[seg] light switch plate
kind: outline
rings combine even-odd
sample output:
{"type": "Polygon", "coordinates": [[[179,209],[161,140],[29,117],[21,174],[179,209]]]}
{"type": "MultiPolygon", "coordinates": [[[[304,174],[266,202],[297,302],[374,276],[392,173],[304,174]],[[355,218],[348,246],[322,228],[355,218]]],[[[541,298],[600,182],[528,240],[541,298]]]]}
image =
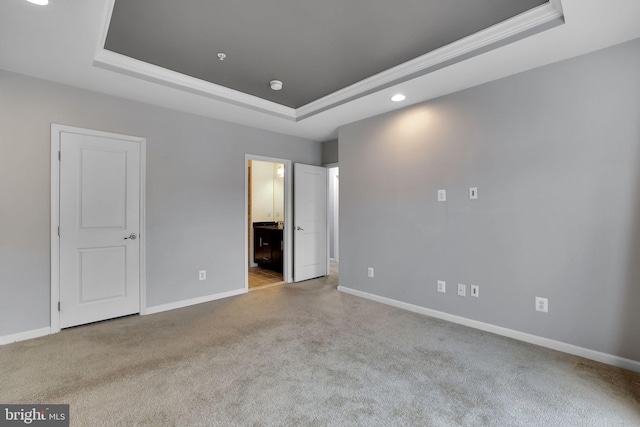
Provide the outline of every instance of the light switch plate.
{"type": "Polygon", "coordinates": [[[471,296],[478,298],[479,298],[479,286],[477,285],[471,285],[470,288],[471,292],[471,296]]]}
{"type": "Polygon", "coordinates": [[[466,297],[466,285],[464,284],[458,284],[458,296],[466,297]]]}
{"type": "Polygon", "coordinates": [[[476,200],[478,197],[478,191],[477,187],[470,187],[469,190],[469,199],[474,200],[476,200]]]}

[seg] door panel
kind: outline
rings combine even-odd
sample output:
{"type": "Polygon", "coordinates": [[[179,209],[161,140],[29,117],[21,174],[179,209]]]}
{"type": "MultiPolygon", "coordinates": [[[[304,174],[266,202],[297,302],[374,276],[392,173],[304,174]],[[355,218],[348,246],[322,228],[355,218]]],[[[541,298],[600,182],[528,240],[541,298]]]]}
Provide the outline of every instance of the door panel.
{"type": "Polygon", "coordinates": [[[139,143],[123,139],[68,132],[62,132],[60,146],[61,153],[60,176],[60,324],[62,328],[140,312],[140,241],[137,237],[140,232],[140,164],[141,148],[139,143]],[[134,233],[135,239],[129,238],[134,233]]]}
{"type": "Polygon", "coordinates": [[[81,190],[80,225],[82,229],[101,227],[126,229],[126,152],[99,150],[91,148],[81,148],[80,164],[81,172],[80,178],[81,190]]]}
{"type": "Polygon", "coordinates": [[[126,297],[126,247],[122,246],[118,247],[81,249],[78,251],[80,256],[79,265],[80,274],[79,281],[80,303],[88,303],[101,300],[126,297]]]}
{"type": "Polygon", "coordinates": [[[326,206],[327,200],[327,173],[324,167],[313,166],[301,164],[295,164],[294,169],[294,278],[296,282],[326,275],[327,271],[327,210],[326,206]]]}

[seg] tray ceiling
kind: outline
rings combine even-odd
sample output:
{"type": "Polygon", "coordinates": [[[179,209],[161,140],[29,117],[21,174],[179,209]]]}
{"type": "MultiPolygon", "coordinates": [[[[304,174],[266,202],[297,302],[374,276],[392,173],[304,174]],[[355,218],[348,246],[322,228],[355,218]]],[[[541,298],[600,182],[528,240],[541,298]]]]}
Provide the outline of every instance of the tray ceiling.
{"type": "MultiPolygon", "coordinates": [[[[298,108],[290,107],[104,49],[115,0],[51,0],[48,7],[40,7],[23,0],[0,1],[0,74],[15,73],[187,113],[317,141],[336,139],[340,126],[421,103],[452,93],[640,37],[640,2],[636,0],[552,0],[474,34],[357,82],[298,108]],[[392,102],[389,98],[400,92],[407,96],[404,102],[392,102]]],[[[239,0],[248,10],[255,5],[239,0]]],[[[157,0],[158,8],[170,0],[157,0]]],[[[318,78],[319,71],[315,71],[308,79],[318,78]]],[[[459,0],[448,0],[452,4],[459,4],[459,0]]],[[[362,55],[349,59],[357,62],[362,55]]],[[[37,106],[37,100],[24,100],[32,103],[37,106]]],[[[291,82],[284,80],[286,90],[291,82]]],[[[43,90],[55,90],[43,85],[43,90]]]]}
{"type": "Polygon", "coordinates": [[[241,104],[248,103],[254,107],[297,120],[378,89],[436,69],[437,62],[444,65],[528,35],[560,23],[561,13],[542,0],[398,0],[391,2],[384,0],[325,0],[321,2],[304,0],[264,0],[250,3],[234,0],[183,0],[179,2],[166,0],[115,0],[103,49],[145,64],[133,65],[118,57],[109,56],[109,52],[97,57],[97,64],[155,80],[174,81],[174,85],[187,86],[196,91],[210,90],[213,95],[241,104]],[[423,67],[402,69],[405,65],[440,51],[447,53],[440,61],[420,61],[423,67]],[[270,80],[281,80],[284,84],[283,90],[273,91],[269,85],[270,80]],[[467,46],[449,54],[446,50],[448,46],[467,46]],[[501,28],[497,25],[510,20],[517,24],[501,28]],[[544,5],[548,6],[542,14],[531,13],[544,5]],[[527,11],[532,19],[520,19],[527,11]],[[227,55],[223,61],[219,59],[218,52],[227,55]],[[389,78],[375,79],[386,72],[389,78]],[[207,89],[202,81],[216,86],[207,89]],[[370,84],[361,84],[368,80],[375,80],[370,84]],[[242,95],[258,98],[254,101],[242,95]]]}

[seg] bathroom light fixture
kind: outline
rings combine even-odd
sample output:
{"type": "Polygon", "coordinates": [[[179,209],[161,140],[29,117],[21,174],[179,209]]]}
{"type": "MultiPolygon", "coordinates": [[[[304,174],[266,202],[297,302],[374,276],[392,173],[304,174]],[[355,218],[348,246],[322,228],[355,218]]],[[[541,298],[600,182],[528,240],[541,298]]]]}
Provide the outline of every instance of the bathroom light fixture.
{"type": "Polygon", "coordinates": [[[393,96],[392,95],[391,100],[394,102],[400,102],[406,99],[406,97],[402,94],[397,94],[393,96]]]}
{"type": "Polygon", "coordinates": [[[50,0],[26,0],[29,2],[33,4],[39,5],[42,6],[48,5],[49,1],[50,0]]]}
{"type": "Polygon", "coordinates": [[[283,84],[281,81],[277,80],[274,80],[270,81],[270,87],[272,90],[277,91],[281,90],[283,86],[283,84]]]}

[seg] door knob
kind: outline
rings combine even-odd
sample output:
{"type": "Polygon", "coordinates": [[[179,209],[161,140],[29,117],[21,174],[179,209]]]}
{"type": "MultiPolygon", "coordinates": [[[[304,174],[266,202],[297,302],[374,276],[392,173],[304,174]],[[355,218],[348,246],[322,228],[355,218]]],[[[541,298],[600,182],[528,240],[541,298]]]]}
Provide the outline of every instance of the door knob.
{"type": "Polygon", "coordinates": [[[138,237],[137,236],[135,233],[131,233],[129,236],[124,238],[125,240],[128,239],[134,240],[138,237]]]}
{"type": "Polygon", "coordinates": [[[305,230],[299,226],[298,227],[297,225],[296,230],[301,231],[305,230]]]}

